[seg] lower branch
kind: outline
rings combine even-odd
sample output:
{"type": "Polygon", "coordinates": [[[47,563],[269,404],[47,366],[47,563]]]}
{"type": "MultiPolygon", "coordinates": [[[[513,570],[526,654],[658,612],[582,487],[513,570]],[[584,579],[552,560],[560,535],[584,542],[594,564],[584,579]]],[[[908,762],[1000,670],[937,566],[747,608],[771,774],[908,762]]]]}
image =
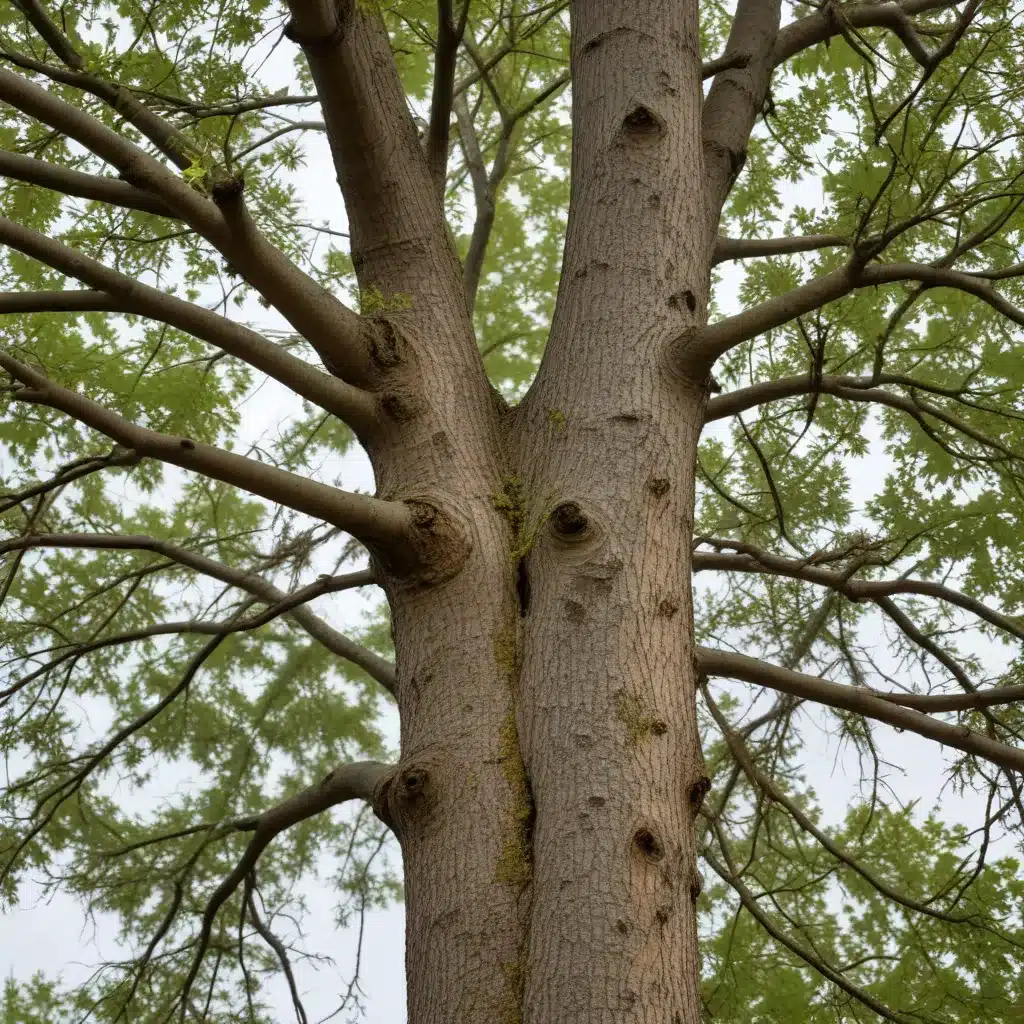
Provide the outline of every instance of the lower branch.
{"type": "Polygon", "coordinates": [[[80,394],[59,385],[0,349],[0,366],[26,387],[14,393],[19,400],[41,404],[65,413],[143,457],[152,458],[214,478],[339,527],[366,544],[381,550],[383,556],[414,557],[411,542],[416,528],[413,512],[408,505],[341,490],[189,438],[178,438],[142,427],[80,394]]]}
{"type": "MultiPolygon", "coordinates": [[[[0,542],[0,555],[10,551],[52,547],[59,548],[109,550],[139,550],[161,555],[171,561],[246,592],[273,606],[279,607],[293,597],[254,573],[229,566],[203,555],[153,537],[80,533],[76,534],[32,534],[0,542]]],[[[392,664],[343,635],[304,605],[293,606],[287,614],[312,637],[332,652],[360,667],[393,694],[395,685],[395,670],[392,664]]],[[[366,572],[360,582],[351,585],[367,585],[373,582],[372,573],[366,572]]]]}
{"type": "Polygon", "coordinates": [[[374,761],[340,764],[319,783],[300,792],[258,815],[233,820],[224,826],[227,831],[252,831],[253,836],[232,872],[221,883],[210,897],[203,912],[201,930],[193,961],[178,1002],[187,999],[206,953],[217,913],[247,876],[253,872],[263,851],[280,833],[343,802],[359,798],[373,805],[380,802],[380,794],[395,770],[394,766],[374,761]]]}
{"type": "MultiPolygon", "coordinates": [[[[937,712],[951,710],[951,702],[967,699],[977,699],[981,694],[967,694],[954,697],[933,697],[895,693],[883,694],[782,668],[744,655],[701,647],[697,651],[699,669],[705,675],[736,679],[865,716],[885,723],[897,729],[910,731],[1016,771],[1024,773],[1024,750],[1004,744],[962,726],[955,726],[929,717],[924,710],[937,712]]],[[[992,697],[1005,691],[991,690],[992,697]]]]}
{"type": "Polygon", "coordinates": [[[908,1018],[896,1014],[870,994],[845,978],[843,974],[801,946],[789,935],[774,924],[762,908],[758,900],[738,875],[729,853],[729,847],[719,826],[715,823],[714,828],[728,866],[721,865],[706,849],[701,855],[711,867],[737,894],[742,905],[769,934],[829,981],[871,1009],[880,1016],[897,1024],[903,1024],[908,1018]]]}

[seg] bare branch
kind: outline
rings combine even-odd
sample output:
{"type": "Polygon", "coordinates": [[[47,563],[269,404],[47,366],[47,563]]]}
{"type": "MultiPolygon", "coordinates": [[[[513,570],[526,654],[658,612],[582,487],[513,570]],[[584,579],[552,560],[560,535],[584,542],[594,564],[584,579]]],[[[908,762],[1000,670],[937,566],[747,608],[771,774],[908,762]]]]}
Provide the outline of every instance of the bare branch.
{"type": "MultiPolygon", "coordinates": [[[[964,727],[950,725],[929,717],[923,710],[938,712],[960,707],[949,703],[973,696],[934,697],[893,693],[880,693],[863,688],[842,684],[782,668],[744,655],[701,647],[697,651],[699,670],[709,676],[721,676],[771,688],[798,697],[870,717],[899,729],[910,731],[1016,771],[1024,771],[1024,750],[1006,745],[964,727]]],[[[1003,691],[991,690],[988,694],[993,697],[1003,691]]]]}
{"type": "Polygon", "coordinates": [[[338,526],[372,547],[382,549],[382,554],[408,551],[415,528],[413,513],[407,505],[340,490],[204,443],[163,434],[136,424],[84,396],[54,383],[42,374],[0,349],[0,366],[26,387],[14,394],[18,399],[43,404],[67,414],[143,457],[152,458],[201,473],[338,526]]]}
{"type": "MultiPolygon", "coordinates": [[[[289,595],[255,573],[229,566],[201,554],[153,537],[143,536],[74,533],[70,534],[32,534],[0,541],[0,553],[33,548],[71,548],[105,550],[142,550],[158,554],[178,564],[242,590],[271,605],[279,605],[289,599],[289,595]]],[[[395,689],[395,670],[392,664],[341,634],[305,606],[298,605],[289,612],[289,617],[326,648],[363,669],[393,694],[395,689]]],[[[355,585],[370,585],[373,581],[372,573],[366,572],[364,583],[355,585]]]]}
{"type": "Polygon", "coordinates": [[[849,244],[847,239],[838,235],[821,234],[798,237],[789,237],[769,239],[734,239],[719,235],[717,240],[713,261],[713,265],[726,261],[783,255],[810,251],[824,248],[845,246],[849,244]]]}

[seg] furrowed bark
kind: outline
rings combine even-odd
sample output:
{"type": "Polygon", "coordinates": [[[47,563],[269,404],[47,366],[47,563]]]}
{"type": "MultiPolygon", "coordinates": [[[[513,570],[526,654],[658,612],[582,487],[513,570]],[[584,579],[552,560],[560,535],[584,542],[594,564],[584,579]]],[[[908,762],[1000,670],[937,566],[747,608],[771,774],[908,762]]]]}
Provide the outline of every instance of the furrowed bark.
{"type": "Polygon", "coordinates": [[[704,322],[714,232],[705,231],[707,208],[702,191],[678,186],[704,179],[700,140],[701,78],[696,3],[660,6],[653,24],[648,4],[589,0],[572,5],[573,143],[570,216],[556,314],[538,378],[516,412],[525,496],[522,543],[523,649],[518,711],[519,739],[536,809],[533,827],[533,900],[521,1019],[529,1024],[663,1021],[696,1024],[700,1021],[694,898],[696,863],[694,815],[705,788],[695,710],[690,563],[696,445],[707,393],[703,379],[675,375],[669,353],[704,322]]]}

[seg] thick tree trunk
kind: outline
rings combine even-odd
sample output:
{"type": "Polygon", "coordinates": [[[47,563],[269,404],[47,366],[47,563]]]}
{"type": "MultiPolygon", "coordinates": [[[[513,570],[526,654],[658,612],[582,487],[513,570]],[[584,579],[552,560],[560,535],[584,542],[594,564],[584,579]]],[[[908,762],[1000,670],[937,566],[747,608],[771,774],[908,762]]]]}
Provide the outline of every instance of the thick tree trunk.
{"type": "MultiPolygon", "coordinates": [[[[407,890],[407,969],[410,1024],[555,1024],[640,1021],[697,1024],[699,1017],[694,816],[706,787],[697,728],[690,569],[696,450],[707,394],[703,368],[685,373],[685,343],[704,322],[713,245],[703,188],[700,63],[696,4],[671,5],[655,28],[640,0],[590,0],[573,5],[573,194],[557,313],[538,378],[523,404],[511,411],[493,398],[483,380],[460,369],[472,338],[453,261],[439,247],[427,204],[412,248],[381,236],[381,221],[352,217],[353,256],[364,284],[415,297],[411,316],[388,315],[398,344],[393,366],[380,366],[387,431],[370,445],[383,497],[412,499],[438,509],[464,538],[433,578],[387,580],[395,631],[403,761],[380,807],[402,840],[407,890]]],[[[372,182],[382,196],[431,195],[426,178],[372,182]]],[[[368,134],[351,142],[366,152],[383,143],[368,134]]],[[[393,130],[395,148],[414,144],[393,130]]]]}

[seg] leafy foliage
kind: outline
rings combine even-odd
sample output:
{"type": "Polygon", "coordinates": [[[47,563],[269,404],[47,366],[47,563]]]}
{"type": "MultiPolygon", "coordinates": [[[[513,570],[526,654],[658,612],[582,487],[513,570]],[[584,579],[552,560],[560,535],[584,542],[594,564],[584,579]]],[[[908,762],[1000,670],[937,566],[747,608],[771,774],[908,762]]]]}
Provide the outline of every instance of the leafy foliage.
{"type": "MultiPolygon", "coordinates": [[[[224,826],[305,788],[341,761],[386,755],[380,687],[285,617],[232,633],[257,600],[167,555],[169,545],[208,556],[237,574],[256,573],[288,593],[313,576],[353,566],[361,552],[336,529],[268,505],[229,486],[129,458],[68,417],[0,392],[0,602],[0,736],[12,779],[0,795],[0,897],[13,905],[28,885],[65,889],[118,922],[125,958],[76,991],[41,978],[7,981],[0,1006],[3,1021],[163,1020],[187,976],[204,901],[237,861],[246,838],[224,826]],[[19,545],[27,535],[79,533],[151,538],[149,548],[96,550],[19,545]]],[[[902,575],[951,586],[1024,619],[1024,552],[1019,531],[1024,433],[1024,376],[1019,323],[967,291],[909,281],[854,291],[732,349],[714,371],[726,390],[806,375],[813,386],[708,425],[700,456],[697,534],[718,551],[767,552],[869,582],[902,575]]],[[[835,858],[739,772],[708,717],[706,757],[715,769],[705,853],[720,867],[703,894],[705,1008],[713,1021],[846,1021],[882,1018],[808,964],[826,963],[894,1012],[937,1021],[1011,1021],[1020,1016],[1024,889],[1017,860],[986,857],[994,835],[1021,831],[1019,781],[964,757],[951,765],[954,782],[980,794],[982,835],[879,794],[884,741],[864,719],[823,712],[816,719],[785,697],[769,709],[751,687],[720,703],[737,728],[763,716],[747,737],[756,760],[817,823],[823,806],[801,775],[811,726],[830,730],[864,758],[871,797],[821,829],[875,876],[956,922],[906,909],[835,858]],[[807,956],[781,945],[737,899],[737,882],[807,956]]],[[[806,48],[780,69],[721,226],[738,238],[830,234],[847,244],[719,266],[713,308],[719,315],[760,304],[842,267],[861,243],[882,240],[881,259],[980,273],[1012,305],[1024,301],[1020,254],[1024,231],[1019,10],[995,0],[927,76],[891,31],[849,28],[828,45],[806,48]]],[[[343,299],[357,299],[341,221],[323,215],[316,161],[324,150],[309,70],[282,39],[285,11],[262,0],[157,5],[87,0],[61,9],[62,27],[85,61],[73,75],[55,76],[58,61],[15,3],[0,9],[0,59],[144,147],[146,137],[88,87],[88,76],[114,84],[167,117],[191,161],[179,174],[198,191],[223,172],[243,174],[250,213],[271,242],[343,299]]],[[[445,202],[455,247],[471,262],[484,181],[496,206],[480,268],[473,320],[490,379],[510,398],[523,394],[541,357],[557,294],[570,174],[567,4],[478,3],[470,8],[445,202]]],[[[330,483],[346,472],[355,438],[336,418],[280,392],[249,367],[183,330],[121,313],[5,313],[0,338],[12,353],[138,424],[223,446],[330,483]]],[[[749,561],[698,590],[698,635],[862,686],[897,677],[909,689],[1019,684],[1022,664],[1006,651],[1007,632],[924,595],[873,604],[829,598],[800,578],[750,570],[749,561]]],[[[280,836],[260,858],[257,895],[240,888],[219,916],[193,991],[207,1021],[277,1020],[265,982],[285,963],[271,945],[240,938],[249,897],[268,922],[302,910],[296,883],[333,871],[343,922],[400,894],[378,822],[364,814],[313,817],[280,836]]],[[[281,326],[208,242],[173,218],[61,194],[8,177],[0,190],[2,215],[129,275],[253,325],[306,358],[310,345],[281,326]]],[[[424,121],[431,91],[437,8],[424,0],[398,0],[383,9],[412,111],[424,121]]],[[[6,105],[0,112],[0,149],[103,175],[101,160],[6,105]]],[[[10,292],[78,287],[64,273],[5,249],[0,274],[10,292]]],[[[723,52],[730,17],[723,5],[701,4],[704,54],[723,52]]],[[[1020,730],[1020,706],[962,717],[1004,739],[1020,730]]],[[[376,611],[358,640],[379,655],[391,654],[386,614],[376,611]]],[[[950,30],[950,11],[937,10],[916,20],[924,36],[950,30]]]]}

